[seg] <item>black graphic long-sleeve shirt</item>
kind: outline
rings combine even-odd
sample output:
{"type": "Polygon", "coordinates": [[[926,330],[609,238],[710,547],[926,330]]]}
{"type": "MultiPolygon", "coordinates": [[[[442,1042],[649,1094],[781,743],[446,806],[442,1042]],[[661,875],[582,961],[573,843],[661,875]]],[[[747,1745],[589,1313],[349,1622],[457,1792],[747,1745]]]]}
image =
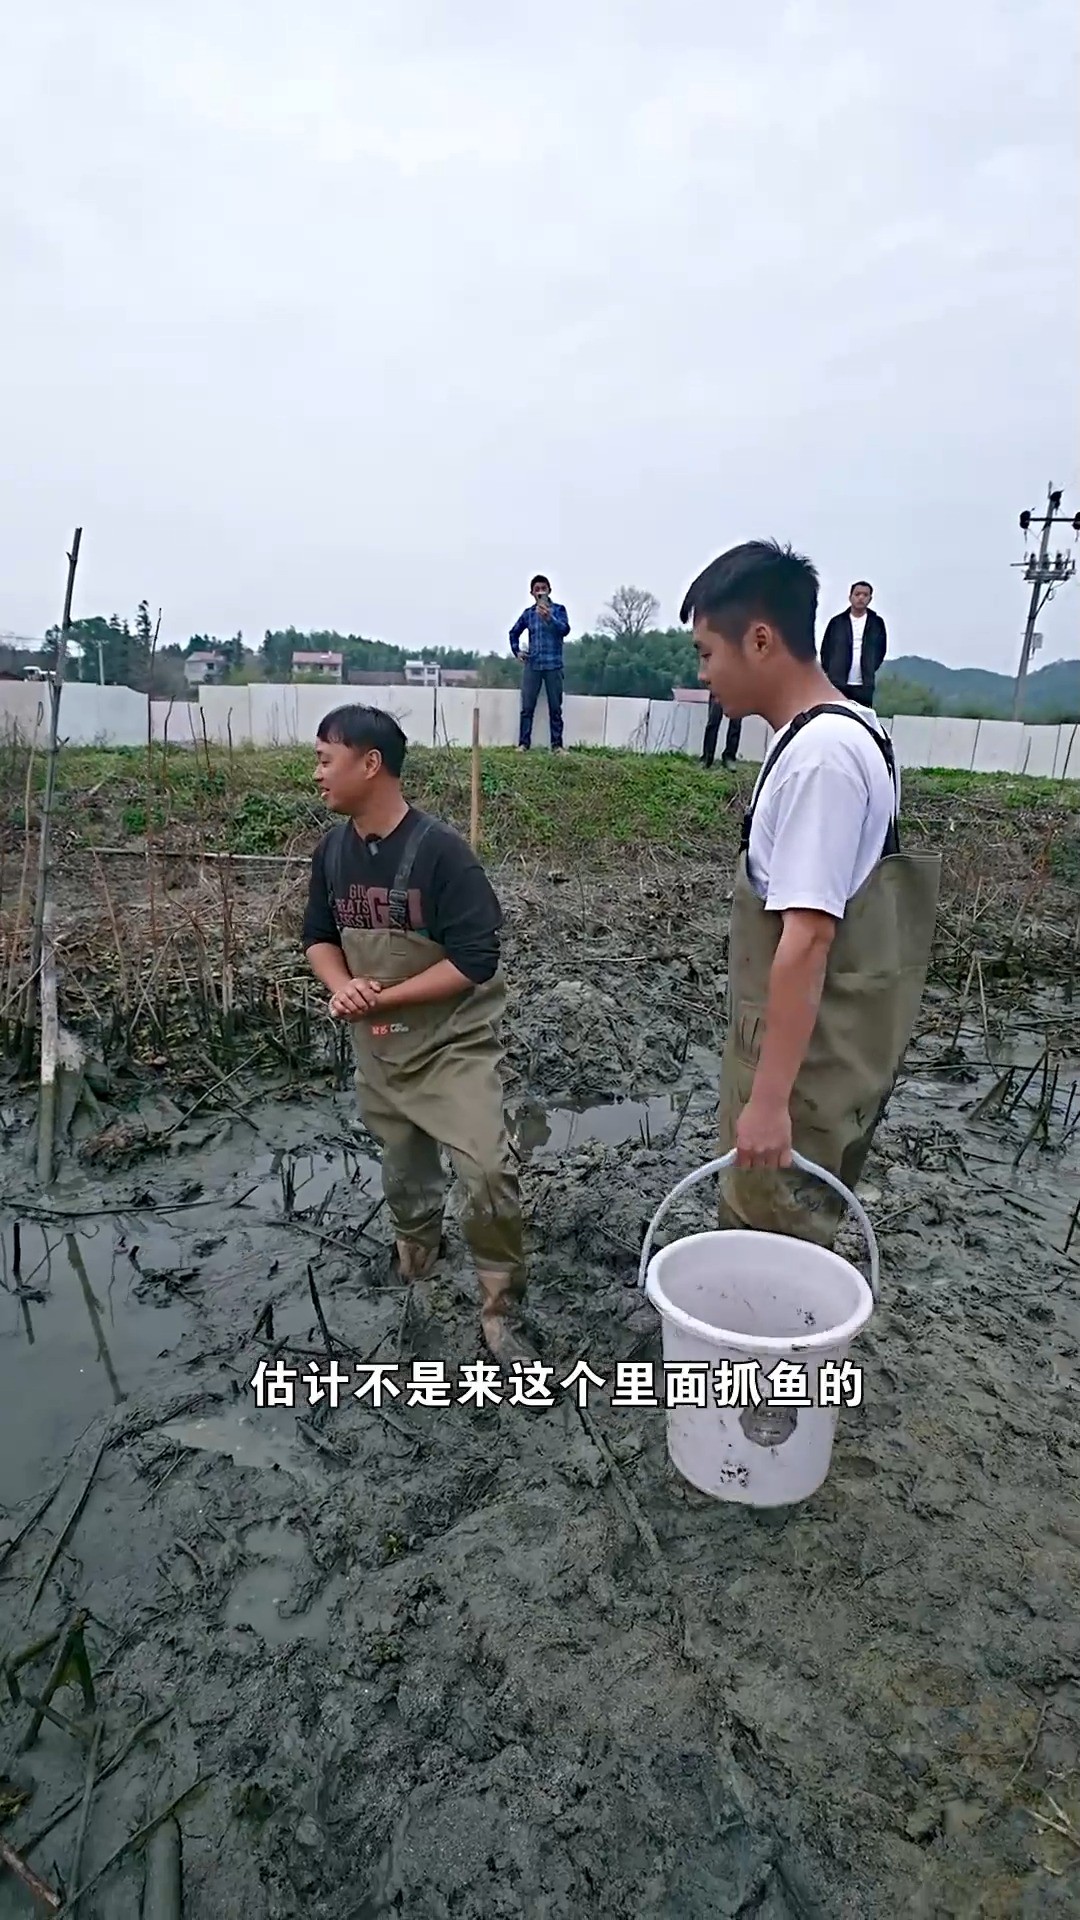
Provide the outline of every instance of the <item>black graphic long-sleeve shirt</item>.
{"type": "MultiPolygon", "coordinates": [[[[425,935],[442,947],[448,959],[475,985],[492,979],[499,965],[502,910],[489,879],[467,843],[448,825],[435,821],[419,844],[408,888],[408,930],[425,935]]],[[[371,930],[389,926],[389,897],[416,815],[412,808],[386,839],[363,839],[354,830],[349,836],[339,879],[340,895],[332,889],[326,858],[327,834],[314,851],[302,939],[305,950],[316,944],[340,945],[343,929],[371,930]]]]}

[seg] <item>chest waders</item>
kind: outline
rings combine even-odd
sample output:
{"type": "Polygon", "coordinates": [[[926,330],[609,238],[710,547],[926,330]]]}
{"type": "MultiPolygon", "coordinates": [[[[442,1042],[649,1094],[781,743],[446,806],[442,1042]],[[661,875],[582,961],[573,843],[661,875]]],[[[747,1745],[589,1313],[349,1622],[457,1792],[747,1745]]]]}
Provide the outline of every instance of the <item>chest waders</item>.
{"type": "MultiPolygon", "coordinates": [[[[926,979],[935,928],[941,866],[940,855],[901,853],[895,813],[878,863],[848,904],[831,946],[817,1021],[790,1100],[793,1146],[805,1159],[827,1168],[850,1190],[859,1178],[912,1035],[926,979]]],[[[792,737],[819,714],[849,711],[829,704],[801,713],[767,759],[743,825],[730,922],[727,1033],[722,1062],[718,1121],[720,1155],[733,1149],[738,1118],[749,1099],[758,1062],[771,969],[782,929],[782,914],[766,910],[749,877],[748,852],[753,815],[769,775],[792,737]]],[[[722,1184],[721,1224],[779,1233],[832,1247],[843,1212],[830,1189],[791,1170],[731,1169],[722,1184]]],[[[880,748],[895,787],[895,764],[890,741],[854,712],[850,721],[865,727],[880,748]]]]}
{"type": "MultiPolygon", "coordinates": [[[[512,1334],[512,1307],[523,1297],[525,1280],[518,1180],[506,1132],[498,1025],[506,1006],[502,973],[452,999],[368,1015],[349,1023],[356,1064],[354,1080],[363,1123],[382,1147],[382,1182],[404,1276],[415,1279],[432,1271],[440,1253],[447,1184],[439,1148],[445,1146],[464,1193],[462,1228],[475,1264],[482,1297],[482,1325],[486,1342],[500,1358],[533,1357],[529,1348],[512,1334]]],[[[418,850],[434,822],[418,813],[409,834],[387,901],[386,926],[372,929],[343,928],[339,936],[351,974],[387,986],[413,978],[448,956],[438,943],[408,928],[410,883],[418,850]]],[[[348,820],[336,829],[327,846],[326,864],[332,895],[343,898],[346,851],[354,828],[348,820]]]]}

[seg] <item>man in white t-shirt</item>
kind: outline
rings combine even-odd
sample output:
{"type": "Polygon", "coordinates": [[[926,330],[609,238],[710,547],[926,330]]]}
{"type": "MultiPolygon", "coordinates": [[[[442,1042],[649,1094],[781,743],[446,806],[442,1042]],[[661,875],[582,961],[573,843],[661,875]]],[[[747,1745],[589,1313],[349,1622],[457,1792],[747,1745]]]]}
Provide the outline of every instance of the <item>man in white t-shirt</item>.
{"type": "Polygon", "coordinates": [[[867,707],[873,707],[876,678],[886,656],[887,638],[885,623],[879,614],[870,607],[874,589],[868,581],[860,580],[853,583],[849,592],[849,608],[829,620],[822,639],[821,654],[822,668],[836,688],[858,703],[867,707]]]}
{"type": "Polygon", "coordinates": [[[746,817],[733,897],[728,960],[728,1029],[721,1075],[720,1151],[736,1150],[735,1169],[724,1182],[725,1224],[782,1232],[831,1245],[841,1213],[831,1189],[791,1172],[792,1149],[854,1186],[914,1027],[932,945],[940,867],[938,856],[899,853],[899,784],[888,734],[872,711],[838,695],[815,655],[818,576],[808,560],[771,542],[749,542],[721,556],[697,578],[685,598],[681,618],[692,621],[702,682],[732,718],[762,715],[775,732],[746,817]]]}

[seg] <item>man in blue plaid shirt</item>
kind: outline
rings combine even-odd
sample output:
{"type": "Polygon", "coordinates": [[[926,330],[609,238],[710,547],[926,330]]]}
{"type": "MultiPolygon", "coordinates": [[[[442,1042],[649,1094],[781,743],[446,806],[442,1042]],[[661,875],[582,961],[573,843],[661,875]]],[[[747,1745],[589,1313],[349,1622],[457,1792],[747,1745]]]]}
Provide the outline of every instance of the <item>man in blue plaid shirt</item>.
{"type": "Polygon", "coordinates": [[[541,686],[545,689],[548,707],[551,751],[563,751],[563,643],[569,631],[569,622],[565,607],[551,601],[551,586],[545,575],[536,575],[530,584],[534,604],[523,612],[510,630],[509,641],[514,657],[523,661],[520,718],[519,751],[531,748],[533,720],[541,686]]]}

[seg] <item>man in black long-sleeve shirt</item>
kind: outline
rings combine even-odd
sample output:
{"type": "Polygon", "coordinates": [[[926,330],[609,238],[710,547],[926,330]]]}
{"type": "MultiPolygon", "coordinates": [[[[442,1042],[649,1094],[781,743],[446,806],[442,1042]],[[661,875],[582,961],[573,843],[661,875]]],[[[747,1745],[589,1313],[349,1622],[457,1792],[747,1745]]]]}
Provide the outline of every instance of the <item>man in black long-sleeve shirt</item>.
{"type": "Polygon", "coordinates": [[[356,1087],[365,1125],[382,1146],[383,1183],[402,1272],[410,1280],[432,1273],[441,1249],[445,1186],[439,1146],[446,1146],[467,1198],[462,1222],[481,1284],[483,1336],[505,1363],[536,1357],[514,1323],[525,1280],[518,1182],[506,1132],[498,1026],[506,1004],[500,964],[501,907],[479,861],[454,830],[409,806],[400,788],[407,739],[391,716],[377,709],[346,705],[327,716],[317,731],[317,784],[331,809],[348,817],[323,838],[314,855],[302,939],[310,966],[330,993],[330,1013],[349,1022],[357,1062],[356,1087]]]}

